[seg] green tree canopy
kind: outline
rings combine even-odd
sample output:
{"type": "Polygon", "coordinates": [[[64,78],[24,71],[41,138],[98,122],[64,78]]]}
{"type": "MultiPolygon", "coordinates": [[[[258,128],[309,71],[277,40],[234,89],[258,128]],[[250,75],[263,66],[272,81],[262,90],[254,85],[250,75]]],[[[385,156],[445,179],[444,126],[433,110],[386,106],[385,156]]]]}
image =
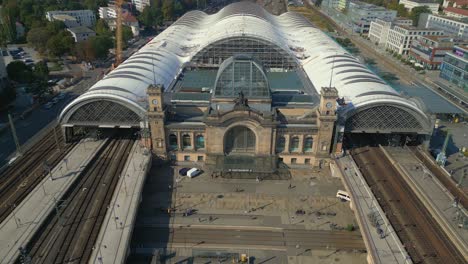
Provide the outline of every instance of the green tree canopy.
{"type": "Polygon", "coordinates": [[[36,63],[34,67],[33,74],[35,78],[35,80],[39,81],[43,81],[47,82],[48,81],[49,71],[47,64],[45,61],[38,61],[40,62],[36,63]]]}
{"type": "Polygon", "coordinates": [[[420,7],[416,7],[411,10],[410,17],[413,21],[413,25],[417,26],[418,24],[419,19],[420,15],[424,13],[428,13],[430,14],[432,13],[429,7],[427,6],[418,6],[420,7]]]}
{"type": "Polygon", "coordinates": [[[174,5],[173,1],[169,0],[164,0],[164,1],[162,5],[162,9],[163,19],[166,21],[172,21],[174,18],[174,5]]]}
{"type": "Polygon", "coordinates": [[[32,81],[33,79],[31,68],[26,65],[23,61],[12,61],[12,62],[8,64],[6,68],[9,79],[18,82],[23,83],[27,83],[32,81]]]}
{"type": "Polygon", "coordinates": [[[58,57],[63,55],[71,51],[72,51],[73,47],[75,43],[74,39],[71,34],[71,33],[65,30],[62,30],[62,31],[55,35],[50,38],[47,43],[47,49],[50,55],[58,57]]]}
{"type": "Polygon", "coordinates": [[[106,21],[102,19],[98,19],[96,23],[95,30],[98,35],[108,35],[112,34],[112,33],[109,28],[109,27],[106,22],[106,21]]]}
{"type": "Polygon", "coordinates": [[[33,47],[41,53],[45,52],[47,44],[48,41],[50,36],[48,31],[47,28],[43,27],[38,27],[40,28],[34,28],[29,31],[27,35],[27,41],[29,45],[33,47]]]}

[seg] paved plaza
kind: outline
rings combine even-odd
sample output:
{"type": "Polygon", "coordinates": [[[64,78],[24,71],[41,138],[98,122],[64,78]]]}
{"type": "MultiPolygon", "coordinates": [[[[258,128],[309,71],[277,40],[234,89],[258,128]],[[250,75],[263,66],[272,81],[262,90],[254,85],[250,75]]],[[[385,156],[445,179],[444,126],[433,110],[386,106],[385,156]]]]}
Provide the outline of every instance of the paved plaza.
{"type": "MultiPolygon", "coordinates": [[[[340,179],[331,177],[329,170],[291,169],[292,180],[274,181],[266,181],[213,178],[208,170],[193,179],[178,176],[178,170],[183,166],[153,168],[147,178],[135,229],[150,228],[216,228],[240,229],[258,231],[291,229],[296,230],[344,230],[348,224],[358,226],[348,203],[339,201],[335,196],[338,189],[344,189],[340,179]],[[183,215],[190,209],[196,213],[187,217],[183,215]],[[168,208],[173,208],[174,212],[170,218],[167,213],[168,208]],[[298,214],[298,210],[305,211],[298,214]]],[[[236,247],[232,248],[233,253],[246,253],[251,250],[249,254],[261,263],[331,263],[365,263],[366,253],[338,251],[332,249],[314,250],[297,245],[284,251],[236,247]]],[[[176,255],[171,261],[179,260],[198,255],[195,251],[200,249],[217,252],[227,250],[204,245],[188,246],[171,244],[170,230],[167,235],[167,243],[147,245],[149,240],[135,235],[133,239],[132,250],[142,252],[150,246],[162,248],[172,245],[166,252],[172,252],[176,255]]],[[[134,256],[129,259],[136,262],[138,257],[134,256]]]]}

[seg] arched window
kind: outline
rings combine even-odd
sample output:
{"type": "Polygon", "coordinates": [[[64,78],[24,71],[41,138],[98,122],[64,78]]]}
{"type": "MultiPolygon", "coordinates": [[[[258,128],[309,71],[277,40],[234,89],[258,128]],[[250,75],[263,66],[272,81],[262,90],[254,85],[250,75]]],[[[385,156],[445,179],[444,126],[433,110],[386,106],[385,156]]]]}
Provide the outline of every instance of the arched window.
{"type": "Polygon", "coordinates": [[[290,146],[290,150],[291,152],[295,152],[299,151],[299,138],[296,136],[291,138],[290,146]]]}
{"type": "Polygon", "coordinates": [[[172,149],[173,150],[178,148],[178,143],[177,136],[174,134],[170,134],[169,137],[169,143],[170,149],[172,149]]]}
{"type": "Polygon", "coordinates": [[[197,149],[201,149],[205,148],[205,144],[204,137],[203,135],[197,135],[196,138],[196,147],[197,149]]]}
{"type": "Polygon", "coordinates": [[[192,147],[191,144],[191,140],[190,135],[186,134],[184,134],[182,138],[182,145],[183,149],[188,149],[192,147]]]}
{"type": "Polygon", "coordinates": [[[310,152],[312,151],[313,143],[313,138],[311,137],[307,137],[304,142],[304,151],[306,152],[310,152]]]}
{"type": "Polygon", "coordinates": [[[285,143],[286,141],[284,136],[280,136],[278,139],[277,145],[276,150],[277,148],[277,152],[283,152],[285,148],[285,143]]]}

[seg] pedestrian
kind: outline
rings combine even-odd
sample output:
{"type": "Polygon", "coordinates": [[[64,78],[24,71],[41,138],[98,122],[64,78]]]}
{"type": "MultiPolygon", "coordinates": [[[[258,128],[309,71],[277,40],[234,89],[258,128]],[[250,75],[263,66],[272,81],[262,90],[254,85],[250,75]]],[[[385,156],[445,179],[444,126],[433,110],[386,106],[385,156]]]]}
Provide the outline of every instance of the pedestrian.
{"type": "Polygon", "coordinates": [[[212,216],[209,216],[209,222],[212,222],[213,218],[212,216]]]}

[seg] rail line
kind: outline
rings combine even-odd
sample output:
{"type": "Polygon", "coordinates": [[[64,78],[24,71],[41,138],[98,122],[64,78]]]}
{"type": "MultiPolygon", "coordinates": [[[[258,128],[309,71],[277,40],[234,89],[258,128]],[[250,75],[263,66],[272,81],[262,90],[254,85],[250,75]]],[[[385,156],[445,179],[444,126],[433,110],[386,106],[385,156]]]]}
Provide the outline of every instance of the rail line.
{"type": "Polygon", "coordinates": [[[468,208],[468,195],[459,188],[457,187],[455,183],[442,172],[442,169],[430,160],[424,155],[422,150],[421,150],[416,147],[408,147],[420,161],[430,170],[452,195],[458,199],[460,204],[465,208],[468,208]]]}
{"type": "Polygon", "coordinates": [[[106,145],[102,148],[67,192],[61,201],[57,201],[55,212],[50,215],[28,245],[26,250],[33,263],[82,263],[88,261],[98,235],[99,230],[108,208],[120,174],[125,164],[134,141],[132,138],[123,136],[107,141],[106,145]]]}
{"type": "Polygon", "coordinates": [[[15,205],[20,204],[23,199],[37,186],[46,175],[44,165],[45,162],[51,168],[55,167],[63,158],[77,143],[73,143],[65,144],[63,136],[58,130],[60,126],[55,126],[51,131],[42,138],[19,158],[16,162],[0,175],[0,224],[14,209],[15,205]],[[59,148],[57,146],[58,142],[59,148]]]}
{"type": "Polygon", "coordinates": [[[414,263],[466,263],[461,254],[445,234],[441,228],[422,203],[406,183],[383,153],[378,147],[361,147],[353,150],[352,155],[371,189],[405,247],[407,251],[414,263]]]}

